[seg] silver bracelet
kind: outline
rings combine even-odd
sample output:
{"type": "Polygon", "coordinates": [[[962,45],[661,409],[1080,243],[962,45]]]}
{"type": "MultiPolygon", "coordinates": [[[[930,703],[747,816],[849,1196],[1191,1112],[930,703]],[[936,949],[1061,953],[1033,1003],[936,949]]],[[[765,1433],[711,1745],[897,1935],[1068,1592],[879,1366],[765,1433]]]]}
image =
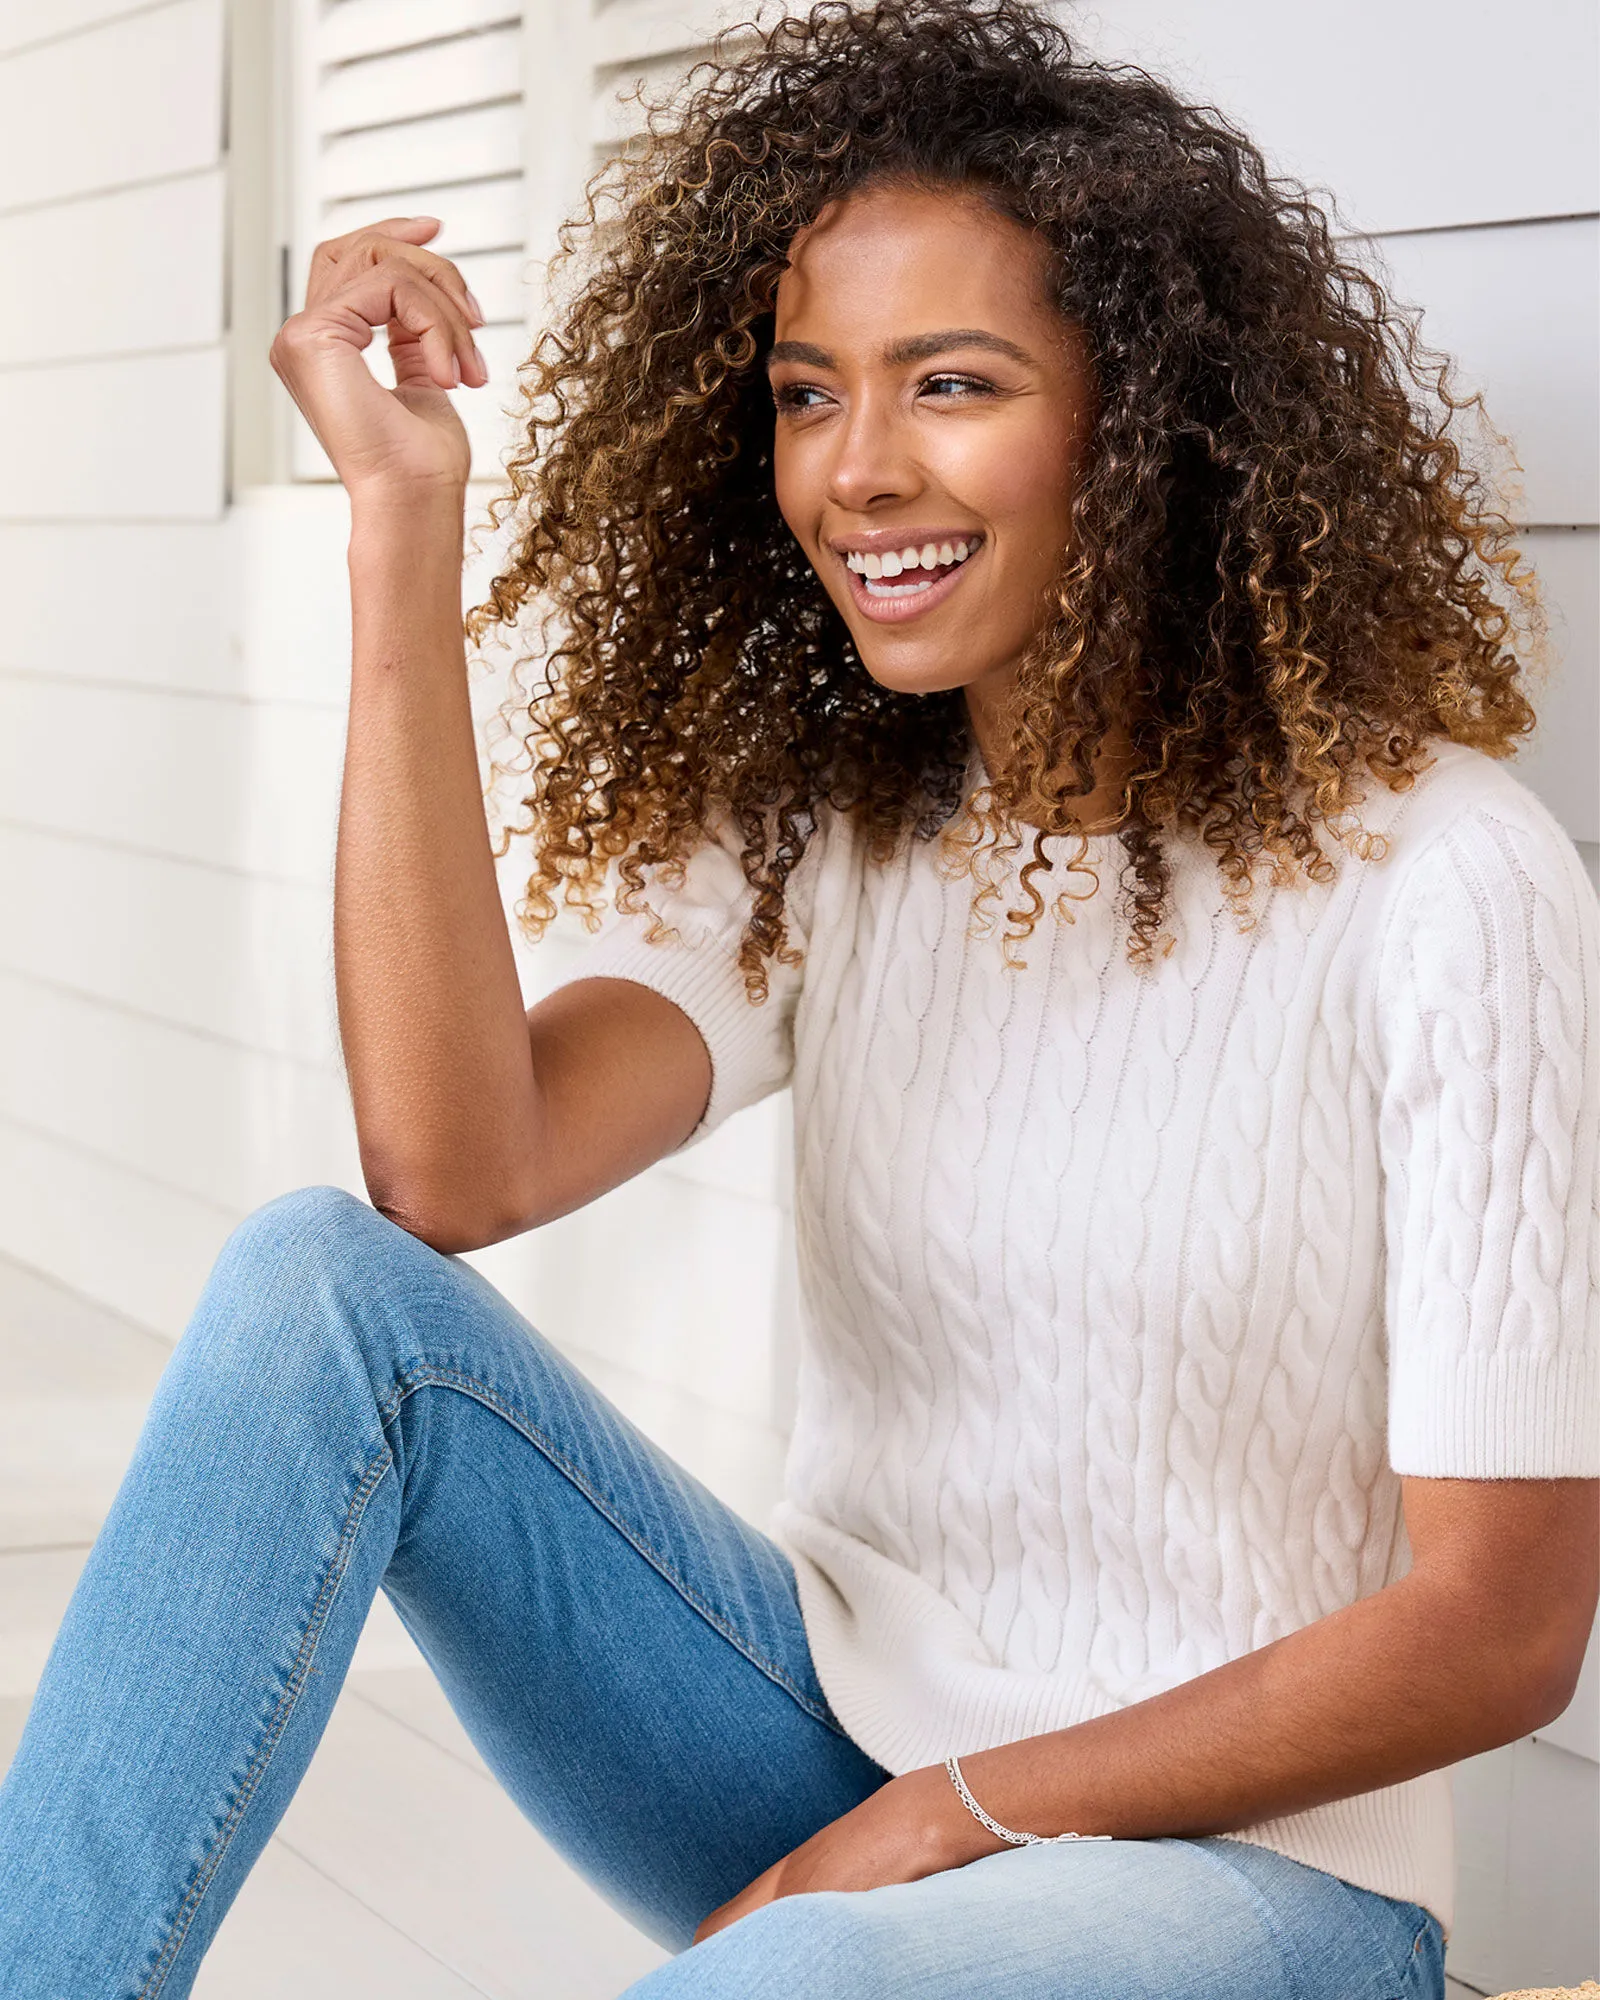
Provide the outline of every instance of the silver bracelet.
{"type": "Polygon", "coordinates": [[[1012,1846],[1022,1846],[1084,1840],[1108,1840],[1115,1837],[1109,1834],[1093,1835],[1071,1832],[1048,1836],[1011,1830],[998,1823],[974,1799],[961,1772],[957,1756],[953,1754],[945,1759],[945,1768],[964,1806],[988,1831],[1012,1846]]]}

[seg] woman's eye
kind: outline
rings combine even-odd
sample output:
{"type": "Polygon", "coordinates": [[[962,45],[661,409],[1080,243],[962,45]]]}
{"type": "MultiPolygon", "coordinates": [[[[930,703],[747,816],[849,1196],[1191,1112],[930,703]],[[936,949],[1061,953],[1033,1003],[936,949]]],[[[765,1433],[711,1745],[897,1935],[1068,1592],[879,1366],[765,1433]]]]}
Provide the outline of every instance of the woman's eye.
{"type": "MultiPolygon", "coordinates": [[[[926,377],[918,386],[918,392],[942,400],[966,397],[988,397],[998,393],[994,384],[980,377],[949,373],[943,373],[926,377]]],[[[826,391],[813,384],[798,382],[776,385],[773,390],[774,404],[780,412],[798,413],[822,406],[830,400],[826,391]]]]}

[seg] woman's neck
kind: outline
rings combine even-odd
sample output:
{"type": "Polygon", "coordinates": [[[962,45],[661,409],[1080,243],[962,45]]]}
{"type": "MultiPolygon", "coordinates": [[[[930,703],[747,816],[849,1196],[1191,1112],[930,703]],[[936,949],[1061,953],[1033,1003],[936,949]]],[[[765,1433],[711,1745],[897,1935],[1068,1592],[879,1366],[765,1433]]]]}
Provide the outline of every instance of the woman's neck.
{"type": "MultiPolygon", "coordinates": [[[[1094,789],[1085,797],[1071,801],[1072,818],[1082,832],[1093,834],[1115,832],[1120,818],[1123,785],[1133,762],[1133,746],[1124,732],[1118,731],[1103,743],[1094,763],[1094,789]]],[[[964,692],[973,735],[987,776],[1000,768],[1014,720],[1009,706],[969,686],[964,692]]]]}

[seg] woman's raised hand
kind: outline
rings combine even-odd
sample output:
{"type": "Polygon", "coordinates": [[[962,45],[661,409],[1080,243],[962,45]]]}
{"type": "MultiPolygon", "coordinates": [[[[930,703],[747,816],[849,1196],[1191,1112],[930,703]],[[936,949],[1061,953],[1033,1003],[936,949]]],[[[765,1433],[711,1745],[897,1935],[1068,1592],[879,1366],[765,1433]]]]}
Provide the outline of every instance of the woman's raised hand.
{"type": "Polygon", "coordinates": [[[353,497],[370,490],[464,486],[471,466],[465,429],[446,392],[455,386],[483,387],[489,374],[471,331],[484,317],[455,264],[423,247],[442,225],[435,217],[393,218],[320,244],[312,257],[305,308],[284,322],[272,344],[271,361],[353,497]],[[362,356],[379,326],[386,327],[396,386],[389,390],[375,379],[362,356]]]}

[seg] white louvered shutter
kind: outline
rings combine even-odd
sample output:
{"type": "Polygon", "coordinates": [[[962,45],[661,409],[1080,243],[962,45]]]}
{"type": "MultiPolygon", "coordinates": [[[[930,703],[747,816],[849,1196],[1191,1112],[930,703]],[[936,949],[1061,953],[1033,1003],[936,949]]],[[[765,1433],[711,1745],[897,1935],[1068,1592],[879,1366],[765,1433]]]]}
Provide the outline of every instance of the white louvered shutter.
{"type": "MultiPolygon", "coordinates": [[[[622,100],[641,80],[654,96],[683,77],[694,63],[709,53],[715,33],[728,25],[770,21],[800,9],[770,0],[672,0],[609,0],[609,4],[589,7],[591,49],[588,140],[591,165],[599,165],[643,127],[638,104],[622,100]]],[[[742,38],[731,38],[725,46],[731,54],[745,45],[742,38]]]]}
{"type": "MultiPolygon", "coordinates": [[[[487,390],[457,392],[457,401],[473,440],[474,476],[493,478],[509,432],[502,408],[515,394],[515,368],[527,350],[528,203],[524,165],[523,22],[518,0],[296,0],[296,225],[291,270],[292,303],[302,298],[309,257],[317,241],[395,214],[435,213],[445,224],[432,246],[457,261],[489,320],[476,336],[492,372],[487,390]]],[[[326,479],[332,470],[307,429],[296,427],[295,476],[326,479]]],[[[373,365],[387,376],[380,352],[373,365]]]]}
{"type": "MultiPolygon", "coordinates": [[[[393,214],[432,213],[445,223],[433,246],[459,263],[490,321],[477,335],[492,373],[489,389],[456,395],[473,440],[475,478],[494,480],[511,428],[504,410],[516,397],[515,371],[545,310],[542,271],[561,220],[573,211],[585,176],[638,132],[641,112],[620,98],[642,79],[655,91],[681,77],[724,23],[783,12],[772,0],[377,0],[291,0],[295,49],[294,236],[289,275],[290,305],[302,299],[307,265],[316,242],[393,214]]],[[[329,479],[332,469],[304,424],[296,424],[292,463],[296,478],[329,479]]],[[[372,363],[387,377],[379,340],[372,363]]]]}

